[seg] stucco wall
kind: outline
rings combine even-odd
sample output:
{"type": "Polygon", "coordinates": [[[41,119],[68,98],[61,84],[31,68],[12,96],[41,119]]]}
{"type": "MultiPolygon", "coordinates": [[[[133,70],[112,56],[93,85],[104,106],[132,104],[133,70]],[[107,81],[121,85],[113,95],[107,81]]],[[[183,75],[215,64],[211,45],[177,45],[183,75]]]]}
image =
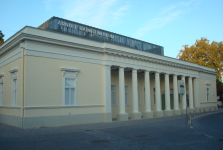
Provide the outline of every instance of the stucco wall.
{"type": "MultiPolygon", "coordinates": [[[[26,56],[26,69],[25,96],[25,107],[53,106],[63,106],[63,77],[61,69],[62,66],[78,68],[80,71],[77,78],[77,105],[104,105],[103,94],[103,66],[101,65],[80,62],[63,60],[47,58],[40,57],[26,56]]],[[[35,116],[39,114],[47,116],[54,115],[61,115],[68,114],[67,109],[62,109],[45,111],[39,109],[35,110],[30,114],[30,110],[25,110],[25,117],[30,115],[35,116]]],[[[81,109],[79,108],[70,108],[71,113],[75,114],[80,113],[86,113],[103,112],[103,109],[99,109],[96,111],[92,108],[80,108],[83,110],[79,111],[76,111],[81,109]]]]}
{"type": "Polygon", "coordinates": [[[217,100],[216,85],[216,81],[212,80],[203,79],[199,79],[199,83],[200,95],[200,99],[201,107],[216,106],[217,106],[217,100]],[[207,102],[207,97],[206,90],[207,84],[209,84],[210,94],[210,102],[207,102]]]}

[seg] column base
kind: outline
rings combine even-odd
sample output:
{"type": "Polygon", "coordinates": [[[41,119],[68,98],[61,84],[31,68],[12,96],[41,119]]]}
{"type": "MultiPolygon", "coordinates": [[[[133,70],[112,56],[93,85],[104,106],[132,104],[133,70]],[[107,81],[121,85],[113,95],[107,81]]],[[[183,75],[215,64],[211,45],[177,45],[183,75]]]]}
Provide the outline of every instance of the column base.
{"type": "Polygon", "coordinates": [[[181,115],[181,110],[179,109],[174,109],[173,111],[173,115],[181,115]]]}
{"type": "Polygon", "coordinates": [[[181,109],[181,114],[186,114],[186,109],[181,109]]]}
{"type": "Polygon", "coordinates": [[[120,121],[124,121],[128,120],[128,113],[120,113],[118,114],[117,115],[117,120],[120,121]]]}
{"type": "Polygon", "coordinates": [[[107,122],[112,122],[112,113],[105,113],[104,116],[104,121],[107,122]]]}
{"type": "Polygon", "coordinates": [[[195,107],[195,112],[198,113],[199,113],[200,109],[200,107],[195,107]]]}
{"type": "Polygon", "coordinates": [[[189,112],[192,113],[196,112],[195,111],[195,108],[189,108],[189,112]]]}
{"type": "Polygon", "coordinates": [[[141,119],[141,112],[133,112],[131,113],[130,114],[130,119],[141,119]]]}
{"type": "Polygon", "coordinates": [[[154,111],[154,117],[163,117],[163,111],[161,110],[159,111],[154,111]]]}
{"type": "Polygon", "coordinates": [[[172,116],[173,115],[173,111],[171,110],[164,110],[164,116],[172,116]]]}
{"type": "Polygon", "coordinates": [[[143,118],[153,118],[153,111],[149,111],[147,112],[143,112],[143,118]]]}

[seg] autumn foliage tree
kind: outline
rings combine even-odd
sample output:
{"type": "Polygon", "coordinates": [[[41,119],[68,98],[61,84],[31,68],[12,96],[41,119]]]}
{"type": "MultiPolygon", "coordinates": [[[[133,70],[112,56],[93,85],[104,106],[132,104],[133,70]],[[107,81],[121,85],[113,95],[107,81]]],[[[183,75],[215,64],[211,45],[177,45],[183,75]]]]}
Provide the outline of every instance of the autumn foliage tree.
{"type": "Polygon", "coordinates": [[[218,73],[216,77],[216,78],[218,82],[221,81],[223,73],[223,42],[216,42],[214,41],[211,43],[208,42],[210,41],[206,38],[201,38],[200,40],[196,40],[195,44],[189,47],[188,45],[183,45],[183,49],[180,50],[178,55],[177,56],[179,59],[195,63],[197,63],[197,64],[209,67],[214,68],[217,73],[218,73]]]}
{"type": "Polygon", "coordinates": [[[0,46],[4,41],[3,36],[4,38],[4,36],[1,30],[0,31],[0,46]]]}

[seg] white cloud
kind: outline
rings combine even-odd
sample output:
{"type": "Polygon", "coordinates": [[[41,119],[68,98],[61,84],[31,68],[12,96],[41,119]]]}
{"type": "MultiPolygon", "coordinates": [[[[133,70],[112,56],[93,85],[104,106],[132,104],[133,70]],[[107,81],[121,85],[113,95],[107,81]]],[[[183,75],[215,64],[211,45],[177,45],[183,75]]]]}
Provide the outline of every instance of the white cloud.
{"type": "Polygon", "coordinates": [[[184,13],[189,12],[194,1],[192,0],[193,1],[186,2],[182,2],[175,5],[169,5],[163,9],[162,9],[160,13],[158,13],[156,18],[149,20],[147,24],[143,27],[137,30],[135,34],[132,36],[135,38],[139,38],[144,36],[148,31],[163,27],[171,21],[177,18],[184,13]]]}
{"type": "MultiPolygon", "coordinates": [[[[110,25],[117,25],[122,22],[121,21],[122,17],[127,13],[125,12],[129,9],[128,4],[122,4],[117,0],[58,0],[60,1],[56,3],[60,5],[60,10],[62,11],[63,17],[63,18],[86,24],[93,26],[98,27],[98,28],[110,25]]],[[[50,0],[46,0],[45,3],[46,9],[49,10],[54,4],[54,2],[50,0]]]]}

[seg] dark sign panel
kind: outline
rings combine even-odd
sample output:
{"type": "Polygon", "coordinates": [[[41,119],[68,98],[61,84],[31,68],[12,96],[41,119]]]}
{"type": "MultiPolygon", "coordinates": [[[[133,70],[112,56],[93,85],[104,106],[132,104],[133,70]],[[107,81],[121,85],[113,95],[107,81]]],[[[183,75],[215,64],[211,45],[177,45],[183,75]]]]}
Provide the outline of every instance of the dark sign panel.
{"type": "Polygon", "coordinates": [[[123,46],[132,48],[160,55],[164,55],[163,48],[163,47],[135,39],[117,34],[89,26],[81,24],[67,20],[56,17],[52,17],[51,19],[47,21],[39,27],[39,28],[63,33],[79,37],[97,41],[101,42],[105,42],[123,46]]]}

